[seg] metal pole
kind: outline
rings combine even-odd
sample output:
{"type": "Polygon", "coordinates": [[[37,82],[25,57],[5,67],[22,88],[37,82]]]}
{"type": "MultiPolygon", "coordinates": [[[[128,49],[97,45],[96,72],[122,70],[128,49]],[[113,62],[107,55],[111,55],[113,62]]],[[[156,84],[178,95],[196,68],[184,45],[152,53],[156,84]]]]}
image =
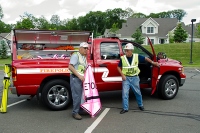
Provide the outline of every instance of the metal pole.
{"type": "Polygon", "coordinates": [[[194,63],[192,61],[192,51],[193,39],[193,20],[192,22],[192,27],[191,40],[191,46],[190,59],[190,64],[194,63]]]}

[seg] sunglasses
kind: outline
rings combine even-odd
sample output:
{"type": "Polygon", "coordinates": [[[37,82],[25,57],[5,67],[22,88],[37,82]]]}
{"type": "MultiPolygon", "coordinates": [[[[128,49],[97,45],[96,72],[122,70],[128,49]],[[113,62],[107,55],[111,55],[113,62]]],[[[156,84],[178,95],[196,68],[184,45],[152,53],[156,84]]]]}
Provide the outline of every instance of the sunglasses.
{"type": "Polygon", "coordinates": [[[88,50],[88,47],[82,47],[87,50],[88,50]]]}

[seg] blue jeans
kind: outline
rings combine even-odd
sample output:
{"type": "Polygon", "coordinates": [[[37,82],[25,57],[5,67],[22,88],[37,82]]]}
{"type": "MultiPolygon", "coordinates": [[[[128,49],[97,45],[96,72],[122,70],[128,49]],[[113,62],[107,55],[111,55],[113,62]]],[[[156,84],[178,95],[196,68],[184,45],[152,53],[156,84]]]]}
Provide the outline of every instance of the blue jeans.
{"type": "Polygon", "coordinates": [[[129,108],[129,89],[131,88],[133,91],[136,97],[136,100],[139,107],[143,106],[142,96],[141,93],[139,85],[139,81],[140,81],[139,77],[137,76],[130,77],[126,76],[126,80],[122,82],[122,88],[123,86],[122,95],[123,102],[122,100],[123,108],[124,110],[128,110],[129,108]]]}
{"type": "Polygon", "coordinates": [[[70,84],[72,95],[73,103],[73,107],[72,114],[76,114],[79,113],[80,109],[81,101],[82,97],[83,85],[82,81],[77,77],[72,75],[70,75],[70,84]]]}

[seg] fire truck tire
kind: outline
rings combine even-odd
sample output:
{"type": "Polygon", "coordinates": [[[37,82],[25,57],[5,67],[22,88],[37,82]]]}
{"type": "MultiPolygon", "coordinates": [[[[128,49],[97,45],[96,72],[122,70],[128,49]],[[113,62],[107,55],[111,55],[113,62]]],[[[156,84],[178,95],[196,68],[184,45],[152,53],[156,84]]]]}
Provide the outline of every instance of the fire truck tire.
{"type": "Polygon", "coordinates": [[[158,96],[163,99],[168,100],[172,99],[177,95],[179,87],[178,81],[176,77],[172,75],[164,75],[159,82],[158,89],[158,96]]]}
{"type": "Polygon", "coordinates": [[[46,106],[50,109],[55,111],[62,110],[66,109],[69,105],[71,101],[71,92],[69,83],[61,79],[56,79],[48,82],[44,85],[41,96],[42,96],[42,100],[45,106],[46,106]]]}

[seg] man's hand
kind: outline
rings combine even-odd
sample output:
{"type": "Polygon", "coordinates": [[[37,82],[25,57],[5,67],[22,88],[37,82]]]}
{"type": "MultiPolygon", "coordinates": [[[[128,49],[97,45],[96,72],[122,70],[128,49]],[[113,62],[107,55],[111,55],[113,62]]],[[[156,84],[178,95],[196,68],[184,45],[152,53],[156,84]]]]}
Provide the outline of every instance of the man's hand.
{"type": "Polygon", "coordinates": [[[84,76],[79,75],[78,77],[83,83],[85,79],[84,76]]]}
{"type": "Polygon", "coordinates": [[[157,62],[152,62],[152,65],[159,67],[160,67],[159,63],[157,62]]]}
{"type": "Polygon", "coordinates": [[[157,62],[152,61],[152,60],[147,57],[145,57],[145,60],[155,66],[160,67],[159,63],[157,62]]]}
{"type": "Polygon", "coordinates": [[[122,76],[122,80],[125,81],[126,80],[126,76],[123,74],[122,76]]]}

